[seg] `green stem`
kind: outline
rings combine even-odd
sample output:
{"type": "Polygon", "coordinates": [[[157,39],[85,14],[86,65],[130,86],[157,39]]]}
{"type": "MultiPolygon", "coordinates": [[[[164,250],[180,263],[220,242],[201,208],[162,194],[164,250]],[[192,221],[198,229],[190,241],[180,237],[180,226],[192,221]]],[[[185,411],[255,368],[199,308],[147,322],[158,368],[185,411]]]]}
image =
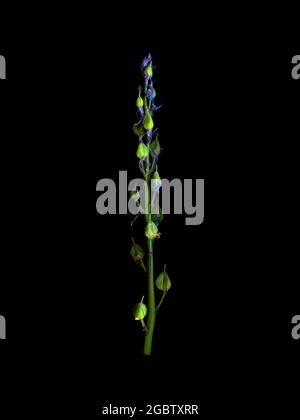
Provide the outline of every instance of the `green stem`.
{"type": "Polygon", "coordinates": [[[151,355],[152,345],[152,341],[155,323],[156,312],[155,303],[154,279],[154,273],[153,250],[153,240],[148,239],[148,294],[148,310],[147,327],[147,331],[145,336],[144,349],[144,355],[151,355]]]}
{"type": "MultiPolygon", "coordinates": [[[[153,239],[147,239],[148,252],[148,256],[147,260],[148,268],[147,272],[148,276],[148,305],[147,330],[145,335],[144,350],[144,355],[150,355],[152,348],[152,342],[154,330],[156,313],[155,302],[154,274],[153,246],[153,239]]],[[[146,209],[148,209],[148,213],[146,215],[146,223],[151,222],[151,214],[149,211],[150,198],[149,195],[149,181],[147,178],[147,183],[145,187],[145,193],[146,209]]]]}
{"type": "Polygon", "coordinates": [[[156,308],[156,312],[158,310],[163,302],[165,297],[167,293],[165,290],[162,295],[161,299],[156,308]]]}

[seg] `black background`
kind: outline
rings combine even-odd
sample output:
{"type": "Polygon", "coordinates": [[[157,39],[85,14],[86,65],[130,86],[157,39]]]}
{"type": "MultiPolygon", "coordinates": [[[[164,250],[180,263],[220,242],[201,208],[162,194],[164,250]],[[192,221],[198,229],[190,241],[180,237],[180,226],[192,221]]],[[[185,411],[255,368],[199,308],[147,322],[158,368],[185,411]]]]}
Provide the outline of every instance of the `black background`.
{"type": "MultiPolygon", "coordinates": [[[[291,381],[296,374],[298,343],[291,339],[291,317],[299,312],[295,266],[297,250],[292,241],[298,233],[295,183],[298,178],[296,148],[298,108],[297,81],[291,79],[291,57],[299,53],[291,30],[283,30],[285,20],[278,26],[270,19],[241,19],[232,26],[212,20],[207,25],[204,18],[179,19],[172,16],[162,24],[148,22],[145,26],[126,20],[103,27],[104,17],[97,22],[65,29],[64,22],[44,35],[42,20],[36,30],[17,37],[10,36],[10,49],[0,51],[8,59],[7,82],[0,82],[3,111],[3,188],[7,197],[3,205],[5,225],[5,279],[1,281],[0,312],[7,317],[8,339],[4,342],[6,390],[8,395],[25,395],[22,411],[40,407],[43,412],[57,411],[60,402],[65,412],[82,407],[86,416],[94,418],[104,404],[199,403],[204,416],[218,413],[239,414],[241,408],[256,412],[260,403],[264,403],[264,412],[282,407],[285,411],[294,407],[290,402],[296,394],[291,381]],[[162,108],[157,114],[161,145],[160,174],[167,178],[205,178],[205,222],[199,226],[185,226],[184,216],[167,216],[161,225],[162,237],[155,245],[156,273],[166,262],[173,286],[158,315],[151,358],[142,355],[143,336],[139,325],[132,320],[131,308],[145,291],[146,281],[143,274],[130,259],[131,216],[93,214],[92,184],[102,178],[118,179],[119,170],[128,170],[129,179],[139,176],[135,154],[137,141],[131,129],[134,120],[137,86],[141,83],[140,62],[150,51],[156,67],[154,82],[162,108]]],[[[135,236],[143,242],[141,219],[134,226],[135,236]]],[[[11,412],[20,407],[10,406],[11,412]]]]}

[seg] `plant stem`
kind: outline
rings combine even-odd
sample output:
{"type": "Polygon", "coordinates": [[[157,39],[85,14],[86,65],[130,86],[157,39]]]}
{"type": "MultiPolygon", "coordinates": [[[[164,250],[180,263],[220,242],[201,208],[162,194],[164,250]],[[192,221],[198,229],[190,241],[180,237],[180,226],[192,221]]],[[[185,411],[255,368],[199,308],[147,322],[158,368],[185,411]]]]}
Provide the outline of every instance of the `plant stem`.
{"type": "MultiPolygon", "coordinates": [[[[148,276],[148,307],[147,328],[144,345],[144,355],[151,355],[152,345],[152,341],[155,323],[156,312],[155,303],[154,275],[153,245],[153,239],[147,239],[148,255],[147,262],[148,268],[147,272],[148,276]]],[[[146,222],[151,222],[151,210],[149,209],[150,205],[149,186],[149,179],[147,179],[145,190],[145,205],[147,210],[146,217],[146,222]]]]}
{"type": "Polygon", "coordinates": [[[162,295],[161,299],[156,308],[156,312],[158,310],[163,302],[165,297],[167,293],[165,290],[162,295]]]}
{"type": "Polygon", "coordinates": [[[147,327],[147,331],[145,336],[144,349],[144,355],[150,355],[152,347],[152,341],[155,323],[156,312],[155,303],[154,278],[154,274],[153,249],[153,240],[148,239],[148,294],[148,310],[147,327]]]}

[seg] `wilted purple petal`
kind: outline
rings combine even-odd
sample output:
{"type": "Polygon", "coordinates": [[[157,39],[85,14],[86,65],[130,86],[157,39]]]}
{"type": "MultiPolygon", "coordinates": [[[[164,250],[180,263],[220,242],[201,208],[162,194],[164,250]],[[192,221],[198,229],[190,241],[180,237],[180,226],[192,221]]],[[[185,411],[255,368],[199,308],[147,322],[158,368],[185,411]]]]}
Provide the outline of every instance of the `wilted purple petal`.
{"type": "Polygon", "coordinates": [[[142,62],[141,67],[142,72],[148,65],[151,62],[152,58],[151,54],[149,53],[148,57],[145,57],[142,62]]]}
{"type": "Polygon", "coordinates": [[[157,106],[153,103],[152,102],[151,110],[154,111],[155,111],[161,108],[162,106],[162,104],[158,106],[157,106]]]}
{"type": "Polygon", "coordinates": [[[138,107],[138,111],[141,118],[140,122],[141,122],[144,116],[144,111],[143,107],[138,107]]]}

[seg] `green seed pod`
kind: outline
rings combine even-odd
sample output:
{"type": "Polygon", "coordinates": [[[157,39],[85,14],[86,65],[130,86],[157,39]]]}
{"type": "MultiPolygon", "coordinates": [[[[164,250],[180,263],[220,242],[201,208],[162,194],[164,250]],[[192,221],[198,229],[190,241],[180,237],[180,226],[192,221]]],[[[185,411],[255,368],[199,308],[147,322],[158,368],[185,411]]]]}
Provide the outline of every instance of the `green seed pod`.
{"type": "Polygon", "coordinates": [[[147,308],[145,304],[141,303],[137,303],[134,307],[133,309],[133,313],[135,320],[143,320],[145,317],[147,313],[147,308]]]}
{"type": "Polygon", "coordinates": [[[136,154],[137,156],[140,160],[148,157],[149,153],[149,150],[147,146],[142,142],[140,142],[138,146],[138,148],[136,154]]]}
{"type": "Polygon", "coordinates": [[[159,141],[158,140],[158,136],[150,145],[150,152],[152,157],[154,158],[160,155],[161,150],[159,141]]]}
{"type": "Polygon", "coordinates": [[[133,243],[130,253],[130,254],[136,263],[142,260],[145,254],[145,253],[143,249],[140,245],[136,244],[132,239],[133,243]]]}
{"type": "Polygon", "coordinates": [[[158,276],[155,283],[156,283],[156,287],[160,290],[164,292],[167,292],[171,287],[171,282],[169,277],[167,273],[164,271],[158,276]]]}
{"type": "Polygon", "coordinates": [[[139,96],[136,101],[136,106],[139,107],[143,107],[143,99],[139,96]]]}
{"type": "Polygon", "coordinates": [[[145,236],[150,239],[152,239],[159,238],[160,236],[160,232],[159,234],[158,229],[155,223],[153,222],[148,222],[146,226],[145,232],[145,236]]]}
{"type": "Polygon", "coordinates": [[[151,78],[152,76],[153,78],[153,72],[152,63],[151,63],[147,66],[146,71],[146,75],[151,78]]]}
{"type": "Polygon", "coordinates": [[[146,109],[145,116],[143,122],[143,127],[148,131],[152,130],[154,126],[154,123],[150,113],[148,109],[146,109]]]}
{"type": "Polygon", "coordinates": [[[144,135],[145,133],[145,131],[142,125],[143,124],[137,124],[139,125],[134,124],[133,127],[133,131],[136,135],[140,137],[144,135]]]}

